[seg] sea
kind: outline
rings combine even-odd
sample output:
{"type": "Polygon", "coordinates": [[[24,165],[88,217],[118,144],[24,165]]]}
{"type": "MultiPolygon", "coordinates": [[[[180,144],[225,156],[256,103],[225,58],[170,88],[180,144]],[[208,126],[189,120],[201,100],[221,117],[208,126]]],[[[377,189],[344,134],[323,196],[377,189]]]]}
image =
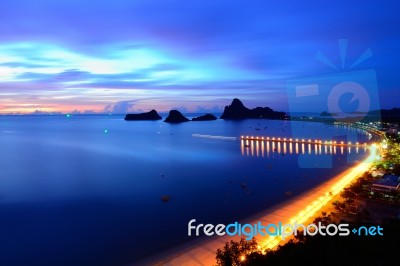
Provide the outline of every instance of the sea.
{"type": "Polygon", "coordinates": [[[229,223],[242,220],[312,188],[352,166],[367,156],[368,151],[362,144],[370,140],[370,135],[362,130],[346,126],[297,121],[259,120],[226,121],[222,120],[169,124],[162,121],[125,121],[123,115],[100,115],[22,116],[0,116],[0,265],[70,265],[130,265],[198,240],[187,235],[187,224],[193,218],[199,223],[229,223]],[[361,147],[339,147],[241,139],[242,136],[265,137],[359,142],[361,147]]]}

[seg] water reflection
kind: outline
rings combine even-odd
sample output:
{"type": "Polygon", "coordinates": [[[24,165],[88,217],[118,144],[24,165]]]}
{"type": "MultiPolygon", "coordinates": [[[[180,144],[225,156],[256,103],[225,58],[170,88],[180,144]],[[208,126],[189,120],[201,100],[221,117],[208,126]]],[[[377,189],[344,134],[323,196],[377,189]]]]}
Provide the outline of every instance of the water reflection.
{"type": "Polygon", "coordinates": [[[289,142],[279,142],[267,140],[249,140],[241,139],[241,154],[244,156],[268,157],[274,153],[281,154],[287,154],[289,151],[289,154],[313,154],[317,155],[330,154],[328,155],[335,154],[333,155],[339,154],[343,155],[346,151],[349,154],[354,153],[358,154],[361,152],[367,152],[367,145],[355,146],[338,146],[320,143],[310,144],[301,143],[289,142]]]}

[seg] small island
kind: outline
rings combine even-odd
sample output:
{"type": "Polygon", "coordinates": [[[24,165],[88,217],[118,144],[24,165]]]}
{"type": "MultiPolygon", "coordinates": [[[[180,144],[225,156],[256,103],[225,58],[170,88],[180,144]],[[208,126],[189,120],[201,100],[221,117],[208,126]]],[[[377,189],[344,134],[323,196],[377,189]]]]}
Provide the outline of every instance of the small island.
{"type": "Polygon", "coordinates": [[[283,112],[274,111],[274,110],[268,107],[257,107],[253,109],[250,109],[244,106],[242,102],[239,99],[235,98],[229,106],[225,106],[224,112],[220,118],[225,120],[254,119],[278,119],[283,120],[290,118],[283,112]]]}
{"type": "Polygon", "coordinates": [[[178,123],[191,121],[189,119],[184,116],[177,110],[171,110],[169,113],[168,117],[164,120],[164,122],[171,123],[178,123]]]}
{"type": "Polygon", "coordinates": [[[125,119],[127,121],[140,121],[151,120],[149,121],[157,120],[161,120],[162,118],[157,112],[157,111],[153,109],[149,112],[136,114],[126,114],[125,119]]]}
{"type": "MultiPolygon", "coordinates": [[[[229,120],[252,119],[269,119],[286,120],[291,118],[284,112],[275,111],[268,107],[257,107],[252,109],[246,108],[243,104],[239,99],[235,98],[229,106],[225,106],[224,111],[220,118],[221,119],[229,120]]],[[[130,121],[159,120],[163,118],[158,114],[156,110],[152,110],[146,113],[132,114],[126,114],[125,120],[130,121]]],[[[177,123],[186,122],[190,121],[189,119],[184,116],[177,110],[170,110],[168,117],[163,121],[169,123],[177,123]]],[[[219,119],[212,114],[208,113],[207,114],[192,118],[191,121],[209,121],[213,121],[219,119]]]]}
{"type": "Polygon", "coordinates": [[[207,114],[197,117],[192,118],[192,121],[208,121],[217,120],[217,117],[212,114],[208,113],[207,114]]]}

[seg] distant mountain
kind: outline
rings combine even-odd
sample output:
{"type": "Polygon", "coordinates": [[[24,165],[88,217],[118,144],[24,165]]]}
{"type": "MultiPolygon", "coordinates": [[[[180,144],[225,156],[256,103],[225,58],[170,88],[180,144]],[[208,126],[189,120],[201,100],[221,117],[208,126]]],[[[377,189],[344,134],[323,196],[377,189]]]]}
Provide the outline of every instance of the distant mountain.
{"type": "MultiPolygon", "coordinates": [[[[377,122],[396,123],[400,123],[400,108],[393,108],[389,110],[382,109],[380,110],[375,110],[367,112],[352,112],[350,116],[334,117],[336,115],[331,113],[326,112],[322,112],[320,116],[326,121],[330,120],[334,121],[338,121],[352,123],[360,121],[365,123],[372,122],[377,122]]],[[[316,121],[316,119],[313,120],[316,121]]]]}
{"type": "Polygon", "coordinates": [[[369,111],[367,116],[368,120],[379,121],[393,123],[400,123],[400,108],[391,108],[393,109],[385,110],[385,109],[369,111]]]}
{"type": "Polygon", "coordinates": [[[268,107],[257,107],[253,109],[250,109],[244,106],[242,102],[239,99],[235,98],[229,106],[226,106],[222,115],[220,118],[229,120],[230,119],[234,120],[235,119],[246,119],[250,118],[255,119],[279,119],[283,120],[284,119],[288,119],[288,116],[283,112],[278,112],[268,107]]]}
{"type": "Polygon", "coordinates": [[[337,114],[335,113],[331,113],[324,111],[319,115],[324,117],[333,116],[337,116],[337,114]]]}
{"type": "Polygon", "coordinates": [[[158,114],[156,110],[151,110],[150,112],[135,114],[128,114],[125,116],[125,120],[130,121],[135,121],[152,120],[159,120],[163,118],[158,114]]]}
{"type": "Polygon", "coordinates": [[[400,108],[393,108],[388,110],[384,109],[371,111],[368,113],[371,115],[379,115],[387,117],[400,117],[400,108]]]}
{"type": "Polygon", "coordinates": [[[185,122],[189,121],[189,119],[185,117],[177,110],[171,110],[169,113],[168,117],[164,120],[164,122],[173,123],[178,123],[185,122]]]}

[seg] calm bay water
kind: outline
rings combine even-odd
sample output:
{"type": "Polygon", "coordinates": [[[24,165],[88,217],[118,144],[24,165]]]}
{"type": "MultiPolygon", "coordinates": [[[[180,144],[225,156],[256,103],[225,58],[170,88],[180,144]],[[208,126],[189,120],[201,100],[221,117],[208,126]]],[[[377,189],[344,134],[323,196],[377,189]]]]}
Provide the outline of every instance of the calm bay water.
{"type": "Polygon", "coordinates": [[[364,142],[369,138],[365,133],[351,128],[330,126],[318,123],[259,120],[192,122],[174,125],[159,121],[127,122],[120,116],[17,116],[1,116],[0,121],[0,265],[126,265],[163,251],[168,248],[190,241],[187,235],[187,222],[194,218],[203,223],[229,223],[242,219],[287,199],[288,194],[296,195],[309,189],[349,167],[366,155],[365,149],[320,150],[308,145],[298,147],[259,142],[247,143],[241,142],[239,136],[244,135],[329,139],[334,135],[338,139],[364,142]],[[193,137],[192,134],[201,134],[237,137],[237,141],[193,137]],[[162,195],[170,196],[170,202],[161,202],[162,195]]]}

